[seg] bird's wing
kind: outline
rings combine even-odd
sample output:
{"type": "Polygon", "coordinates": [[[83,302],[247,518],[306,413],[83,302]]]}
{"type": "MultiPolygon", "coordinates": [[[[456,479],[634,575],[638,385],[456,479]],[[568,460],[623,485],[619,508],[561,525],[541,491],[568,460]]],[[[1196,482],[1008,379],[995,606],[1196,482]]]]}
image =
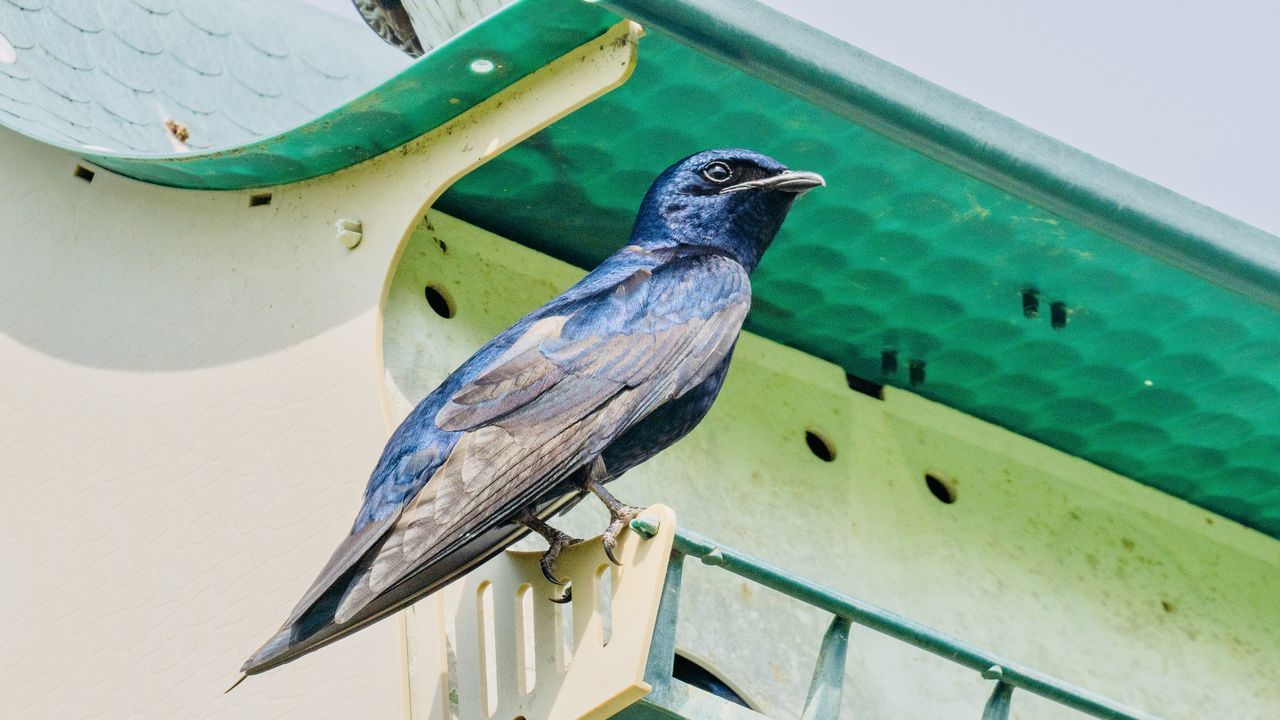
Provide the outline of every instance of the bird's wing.
{"type": "Polygon", "coordinates": [[[737,262],[717,254],[680,258],[651,270],[639,270],[592,299],[532,323],[511,347],[447,401],[435,418],[440,429],[463,432],[450,454],[421,491],[406,506],[378,548],[365,556],[334,617],[343,624],[377,596],[430,562],[538,500],[573,471],[600,453],[611,441],[658,406],[696,386],[715,370],[732,348],[751,302],[748,274],[737,262]]]}
{"type": "MultiPolygon", "coordinates": [[[[366,523],[346,537],[334,552],[285,622],[284,626],[292,625],[328,590],[385,536],[400,516],[401,512],[394,512],[386,516],[366,523]]],[[[396,465],[397,474],[410,476],[428,472],[436,467],[440,458],[435,446],[427,447],[406,457],[396,465]]]]}
{"type": "Polygon", "coordinates": [[[352,568],[387,532],[400,517],[397,513],[378,521],[369,523],[356,532],[349,535],[334,552],[313,583],[305,593],[283,625],[287,627],[298,621],[325,592],[330,589],[338,579],[352,568]]]}
{"type": "Polygon", "coordinates": [[[413,57],[418,57],[424,54],[423,46],[403,5],[402,0],[353,0],[355,8],[371,29],[387,43],[413,57]]]}

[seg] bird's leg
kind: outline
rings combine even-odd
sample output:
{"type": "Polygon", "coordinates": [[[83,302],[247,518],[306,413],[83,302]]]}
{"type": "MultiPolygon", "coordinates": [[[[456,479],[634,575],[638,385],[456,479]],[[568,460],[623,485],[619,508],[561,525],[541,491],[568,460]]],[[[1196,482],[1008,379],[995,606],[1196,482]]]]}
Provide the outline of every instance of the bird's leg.
{"type": "Polygon", "coordinates": [[[610,561],[616,565],[621,565],[614,553],[617,543],[617,537],[624,527],[641,512],[644,508],[624,504],[607,491],[601,482],[607,475],[603,460],[597,457],[590,467],[583,482],[582,487],[598,497],[606,507],[610,515],[611,520],[602,537],[604,550],[610,561]]]}
{"type": "MultiPolygon", "coordinates": [[[[548,550],[544,553],[539,562],[541,570],[545,578],[550,582],[557,585],[566,586],[567,582],[556,577],[554,571],[556,562],[561,551],[565,548],[581,541],[551,526],[537,516],[533,508],[529,508],[519,517],[518,521],[530,530],[542,536],[549,544],[548,550]]],[[[572,589],[567,587],[562,597],[558,599],[551,597],[552,602],[563,603],[570,602],[572,589]]]]}
{"type": "Polygon", "coordinates": [[[621,565],[614,552],[617,544],[617,535],[645,508],[623,504],[613,496],[599,483],[593,480],[588,482],[586,489],[593,493],[605,504],[610,514],[610,522],[603,534],[602,540],[605,553],[611,562],[616,565],[621,565]]]}

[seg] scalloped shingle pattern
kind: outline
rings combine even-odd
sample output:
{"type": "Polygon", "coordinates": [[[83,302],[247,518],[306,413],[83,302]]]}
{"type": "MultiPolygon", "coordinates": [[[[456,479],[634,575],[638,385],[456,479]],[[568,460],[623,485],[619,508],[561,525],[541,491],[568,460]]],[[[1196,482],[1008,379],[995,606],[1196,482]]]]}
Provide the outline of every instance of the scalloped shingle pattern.
{"type": "Polygon", "coordinates": [[[67,148],[135,155],[170,155],[184,151],[165,126],[171,120],[186,127],[186,149],[192,152],[235,146],[295,126],[360,95],[404,67],[409,60],[379,41],[361,24],[337,18],[291,0],[218,0],[0,0],[0,32],[14,49],[15,63],[0,63],[0,124],[67,148]]]}
{"type": "MultiPolygon", "coordinates": [[[[155,183],[187,188],[230,189],[285,184],[339,170],[399,146],[439,126],[602,33],[619,18],[579,0],[521,0],[467,28],[414,63],[381,40],[361,22],[340,20],[294,0],[97,0],[0,0],[0,29],[17,47],[17,63],[0,63],[0,125],[67,149],[120,174],[155,183]],[[175,144],[165,126],[173,119],[190,134],[184,146],[175,144]],[[491,70],[476,71],[472,63],[482,58],[491,70]]],[[[475,17],[481,8],[470,0],[458,2],[459,17],[475,17]]]]}
{"type": "Polygon", "coordinates": [[[582,266],[590,266],[625,242],[638,204],[653,176],[679,157],[704,148],[744,146],[767,152],[795,168],[822,172],[830,185],[810,193],[797,206],[753,279],[755,296],[749,329],[837,363],[856,376],[903,387],[1004,426],[1279,537],[1280,521],[1280,325],[1273,310],[1174,268],[884,138],[653,32],[642,42],[639,66],[629,83],[532,138],[460,181],[437,204],[443,211],[582,266]],[[1037,291],[1034,317],[1024,310],[1025,290],[1037,291]]]}

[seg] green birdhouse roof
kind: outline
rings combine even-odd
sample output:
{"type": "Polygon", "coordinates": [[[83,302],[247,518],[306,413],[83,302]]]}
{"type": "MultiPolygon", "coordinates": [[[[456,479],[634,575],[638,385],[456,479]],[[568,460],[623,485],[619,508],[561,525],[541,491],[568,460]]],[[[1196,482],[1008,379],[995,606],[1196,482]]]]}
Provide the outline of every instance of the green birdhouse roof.
{"type": "Polygon", "coordinates": [[[627,17],[646,26],[637,69],[627,84],[551,126],[459,181],[436,205],[445,212],[560,258],[588,267],[625,242],[635,210],[652,177],[676,159],[706,147],[747,146],[825,176],[829,185],[799,202],[755,276],[749,330],[831,361],[866,382],[899,386],[1001,425],[1280,538],[1280,522],[1280,240],[1078,151],[751,1],[696,0],[518,0],[410,65],[365,28],[290,2],[205,4],[162,0],[85,4],[47,0],[0,0],[0,24],[18,59],[0,66],[0,123],[132,177],[180,187],[227,189],[280,184],[326,173],[387,151],[439,125],[627,17]],[[176,151],[169,119],[181,122],[190,135],[176,151]],[[495,64],[492,73],[474,73],[469,64],[482,56],[495,64]]]}

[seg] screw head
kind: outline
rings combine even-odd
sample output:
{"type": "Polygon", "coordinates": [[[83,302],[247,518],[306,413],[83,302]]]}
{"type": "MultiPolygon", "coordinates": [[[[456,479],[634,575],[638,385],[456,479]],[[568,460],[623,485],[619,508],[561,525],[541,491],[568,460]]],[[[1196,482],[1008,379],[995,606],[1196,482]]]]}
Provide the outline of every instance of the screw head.
{"type": "Polygon", "coordinates": [[[349,249],[353,249],[359,245],[362,240],[363,233],[362,224],[359,220],[347,219],[339,219],[335,224],[337,232],[337,238],[349,249]]]}

